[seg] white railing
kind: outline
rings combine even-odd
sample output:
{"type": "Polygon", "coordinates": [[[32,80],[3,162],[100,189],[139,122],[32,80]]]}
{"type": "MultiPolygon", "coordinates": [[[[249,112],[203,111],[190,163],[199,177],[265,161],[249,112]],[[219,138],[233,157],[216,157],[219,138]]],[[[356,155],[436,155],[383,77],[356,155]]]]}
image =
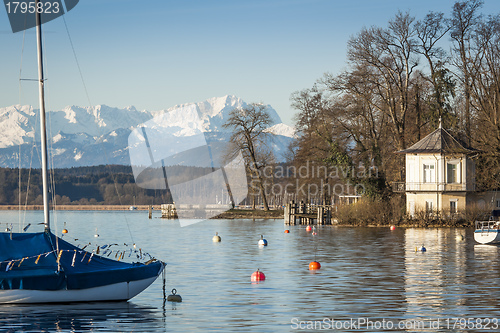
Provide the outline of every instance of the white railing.
{"type": "Polygon", "coordinates": [[[491,217],[489,221],[475,221],[476,231],[481,231],[482,233],[486,233],[493,232],[491,231],[497,232],[500,227],[500,221],[492,220],[491,217]]]}
{"type": "Polygon", "coordinates": [[[393,182],[393,192],[411,192],[415,191],[432,192],[441,192],[464,191],[475,191],[475,183],[461,183],[457,184],[451,183],[440,183],[408,182],[393,182]]]}

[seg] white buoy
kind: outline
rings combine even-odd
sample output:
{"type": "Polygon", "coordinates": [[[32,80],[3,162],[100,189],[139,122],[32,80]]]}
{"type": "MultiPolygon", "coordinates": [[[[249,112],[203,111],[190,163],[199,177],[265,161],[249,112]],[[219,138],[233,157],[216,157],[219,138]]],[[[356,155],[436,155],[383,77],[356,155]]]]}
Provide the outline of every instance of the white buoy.
{"type": "Polygon", "coordinates": [[[213,242],[221,242],[221,238],[218,234],[218,232],[216,232],[216,235],[212,237],[213,242]]]}
{"type": "Polygon", "coordinates": [[[263,235],[261,235],[261,239],[258,241],[258,245],[263,246],[267,246],[268,244],[267,240],[263,238],[263,235]]]}
{"type": "Polygon", "coordinates": [[[99,237],[99,234],[97,233],[97,229],[96,227],[96,232],[94,236],[94,237],[98,238],[96,237],[99,237]]]}

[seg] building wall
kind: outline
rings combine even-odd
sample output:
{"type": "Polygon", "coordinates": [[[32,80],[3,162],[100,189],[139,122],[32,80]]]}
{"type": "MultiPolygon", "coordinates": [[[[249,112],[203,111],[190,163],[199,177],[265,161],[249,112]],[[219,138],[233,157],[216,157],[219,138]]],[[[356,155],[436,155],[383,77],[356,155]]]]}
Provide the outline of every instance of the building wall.
{"type": "Polygon", "coordinates": [[[434,212],[439,211],[445,215],[450,214],[451,202],[454,202],[457,212],[465,210],[467,203],[467,196],[466,192],[449,192],[445,193],[433,192],[422,192],[414,193],[406,192],[406,205],[407,213],[411,215],[420,212],[425,212],[428,206],[428,202],[432,202],[432,211],[434,212]]]}
{"type": "Polygon", "coordinates": [[[434,192],[435,193],[426,192],[414,193],[406,192],[406,209],[407,213],[413,216],[416,213],[426,211],[426,202],[428,201],[432,202],[432,208],[435,213],[437,209],[444,215],[450,214],[450,206],[452,201],[456,202],[455,206],[458,212],[464,211],[467,208],[484,210],[485,211],[490,211],[493,209],[500,209],[500,192],[492,191],[487,192],[450,192],[444,193],[434,192]]]}
{"type": "Polygon", "coordinates": [[[466,160],[467,174],[466,172],[467,190],[470,191],[475,191],[475,178],[476,168],[475,163],[472,159],[468,158],[466,160]]]}
{"type": "Polygon", "coordinates": [[[406,182],[409,190],[449,190],[454,188],[459,191],[468,190],[474,190],[473,186],[475,177],[475,165],[473,161],[464,154],[450,155],[444,156],[440,154],[406,154],[406,182]],[[454,182],[449,182],[450,178],[448,164],[456,165],[456,176],[454,182]],[[432,172],[432,179],[426,176],[426,172],[432,172]],[[424,166],[430,166],[431,170],[424,170],[424,166]],[[437,188],[441,185],[443,188],[437,188]]]}
{"type": "Polygon", "coordinates": [[[465,210],[466,207],[474,203],[490,202],[492,198],[473,197],[475,186],[475,165],[474,161],[464,154],[443,155],[439,154],[406,154],[406,203],[407,213],[411,215],[420,211],[426,211],[428,206],[432,204],[432,211],[436,212],[438,210],[445,215],[456,209],[457,212],[465,210]]]}
{"type": "Polygon", "coordinates": [[[494,209],[500,209],[500,192],[492,191],[486,192],[477,192],[469,194],[467,198],[467,205],[470,207],[474,207],[479,209],[483,209],[487,211],[494,209]]]}

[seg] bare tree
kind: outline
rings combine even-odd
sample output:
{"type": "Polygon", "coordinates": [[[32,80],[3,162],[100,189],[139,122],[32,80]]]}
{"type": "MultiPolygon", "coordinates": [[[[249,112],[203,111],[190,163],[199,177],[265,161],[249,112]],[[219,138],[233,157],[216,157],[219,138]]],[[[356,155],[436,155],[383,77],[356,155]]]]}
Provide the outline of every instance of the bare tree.
{"type": "Polygon", "coordinates": [[[453,7],[451,23],[451,36],[455,44],[454,50],[456,55],[455,63],[460,72],[457,76],[460,80],[463,86],[464,102],[464,113],[465,131],[468,145],[471,143],[471,88],[470,65],[470,43],[474,29],[480,19],[479,10],[483,4],[483,0],[472,0],[468,1],[457,1],[453,7]]]}
{"type": "Polygon", "coordinates": [[[327,106],[327,102],[324,98],[323,93],[316,84],[310,89],[305,89],[300,91],[294,92],[290,98],[292,102],[291,106],[300,112],[295,117],[296,130],[306,136],[310,136],[316,129],[316,124],[318,116],[327,106]]]}
{"type": "Polygon", "coordinates": [[[421,76],[432,85],[433,89],[429,103],[431,113],[430,117],[434,128],[437,124],[438,120],[442,119],[445,127],[450,127],[455,123],[449,100],[454,96],[454,90],[455,84],[451,77],[451,73],[446,66],[448,63],[448,57],[443,48],[438,45],[438,42],[447,34],[451,27],[448,20],[445,19],[443,13],[437,13],[431,12],[426,15],[424,19],[417,22],[416,25],[417,38],[418,42],[416,52],[424,56],[427,62],[430,71],[428,74],[421,71],[421,76]]]}
{"type": "Polygon", "coordinates": [[[478,23],[471,39],[471,47],[468,71],[471,108],[474,112],[475,130],[472,135],[476,144],[481,150],[479,163],[484,165],[479,176],[479,180],[483,187],[497,189],[500,184],[500,64],[500,15],[490,17],[486,20],[478,23]]]}
{"type": "Polygon", "coordinates": [[[387,115],[391,122],[393,135],[399,149],[406,148],[405,132],[406,120],[410,105],[410,95],[412,74],[418,64],[415,52],[416,46],[414,38],[416,33],[414,23],[414,18],[407,13],[398,12],[394,19],[389,21],[388,29],[373,27],[369,29],[365,28],[357,35],[350,39],[348,43],[348,61],[355,70],[350,73],[358,76],[356,80],[370,80],[377,95],[375,99],[366,99],[371,105],[387,115]]]}
{"type": "Polygon", "coordinates": [[[263,152],[265,149],[265,139],[268,134],[265,130],[273,123],[265,105],[253,103],[245,107],[232,109],[229,117],[223,127],[234,131],[230,139],[237,151],[241,150],[247,162],[248,169],[257,181],[265,211],[269,210],[269,208],[263,178],[260,170],[264,168],[269,160],[273,161],[272,154],[270,151],[263,152]]]}

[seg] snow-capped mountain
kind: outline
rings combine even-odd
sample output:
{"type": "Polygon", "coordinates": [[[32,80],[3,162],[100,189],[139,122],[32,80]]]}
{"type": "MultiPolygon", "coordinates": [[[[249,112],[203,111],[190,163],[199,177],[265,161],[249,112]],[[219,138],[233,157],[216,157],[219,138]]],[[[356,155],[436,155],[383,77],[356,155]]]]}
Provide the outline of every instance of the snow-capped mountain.
{"type": "MultiPolygon", "coordinates": [[[[55,168],[109,164],[130,165],[128,138],[133,129],[160,115],[177,127],[179,136],[189,136],[193,125],[180,119],[168,119],[168,112],[188,105],[186,104],[159,111],[136,110],[133,106],[122,109],[101,105],[90,107],[69,106],[59,111],[51,111],[47,113],[49,145],[49,150],[55,168]]],[[[22,167],[40,167],[39,150],[39,119],[38,111],[30,106],[14,106],[0,108],[0,167],[18,167],[20,154],[22,167]]],[[[199,116],[201,131],[216,133],[219,137],[228,139],[231,135],[221,126],[227,121],[230,111],[248,105],[240,98],[229,95],[223,97],[211,98],[205,101],[194,104],[199,116]]],[[[295,132],[293,128],[281,122],[279,115],[271,106],[266,106],[274,124],[266,131],[273,134],[268,145],[274,150],[277,161],[282,161],[288,146],[295,136],[295,132]]]]}

